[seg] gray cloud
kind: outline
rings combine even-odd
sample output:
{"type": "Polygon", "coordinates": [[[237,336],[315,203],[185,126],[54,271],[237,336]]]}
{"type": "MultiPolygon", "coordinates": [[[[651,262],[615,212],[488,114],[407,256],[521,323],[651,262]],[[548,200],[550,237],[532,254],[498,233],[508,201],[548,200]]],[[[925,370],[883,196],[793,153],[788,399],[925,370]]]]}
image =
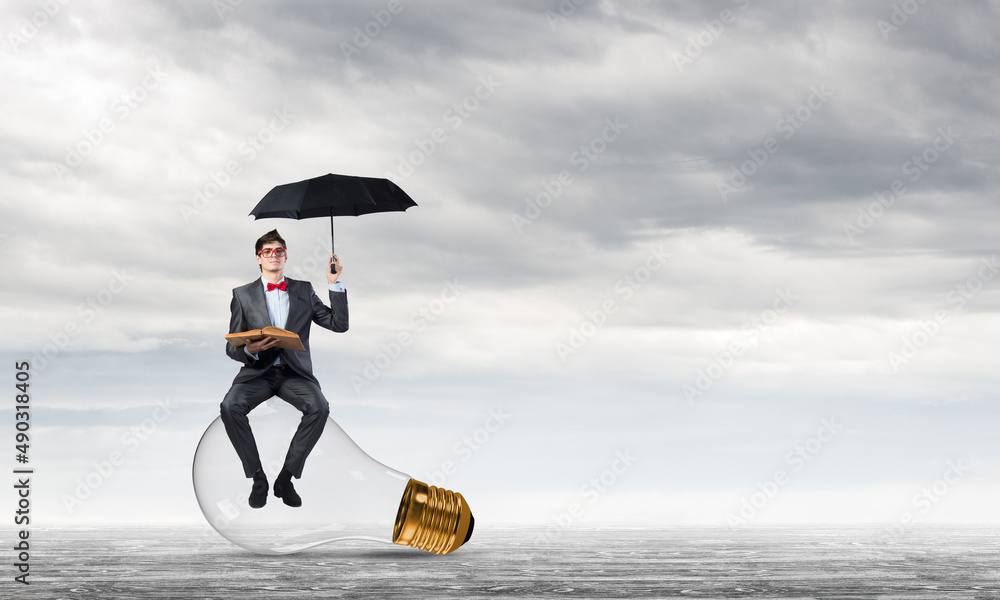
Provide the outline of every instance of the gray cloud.
{"type": "MultiPolygon", "coordinates": [[[[342,336],[314,335],[327,389],[346,427],[395,461],[437,468],[450,443],[499,404],[521,416],[462,473],[485,491],[487,465],[533,491],[572,490],[615,449],[634,442],[648,460],[635,490],[729,489],[766,470],[821,416],[837,414],[854,428],[803,485],[852,493],[887,476],[904,487],[923,478],[927,465],[962,454],[995,463],[987,431],[997,386],[989,359],[999,298],[988,264],[996,254],[998,128],[996,5],[984,2],[927,3],[903,20],[890,2],[809,3],[774,1],[575,3],[403,2],[386,17],[390,3],[241,3],[220,16],[211,3],[68,4],[15,46],[7,35],[3,61],[0,246],[11,282],[0,294],[7,330],[17,341],[8,359],[52,355],[39,374],[42,422],[75,443],[140,418],[155,397],[177,398],[185,411],[168,429],[171,443],[187,443],[209,420],[238,366],[221,353],[231,289],[258,276],[250,247],[260,234],[276,226],[290,244],[289,276],[310,280],[323,297],[329,221],[252,220],[247,213],[272,186],[329,172],[389,176],[420,204],[405,213],[336,219],[337,243],[352,303],[352,331],[342,336]],[[748,348],[692,406],[682,391],[736,342],[748,348]],[[361,394],[351,383],[403,331],[414,340],[361,394]],[[941,311],[948,320],[899,370],[888,359],[941,311]],[[440,444],[414,451],[398,441],[409,424],[430,413],[427,433],[440,444]],[[415,321],[453,280],[464,293],[418,332],[415,321]],[[800,298],[787,312],[770,314],[778,289],[800,298]],[[555,456],[559,476],[531,470],[537,455],[555,456]]],[[[18,32],[37,8],[7,6],[0,32],[18,32]]],[[[71,483],[89,457],[59,467],[71,483]]],[[[72,446],[54,440],[51,456],[72,456],[72,446]]]]}

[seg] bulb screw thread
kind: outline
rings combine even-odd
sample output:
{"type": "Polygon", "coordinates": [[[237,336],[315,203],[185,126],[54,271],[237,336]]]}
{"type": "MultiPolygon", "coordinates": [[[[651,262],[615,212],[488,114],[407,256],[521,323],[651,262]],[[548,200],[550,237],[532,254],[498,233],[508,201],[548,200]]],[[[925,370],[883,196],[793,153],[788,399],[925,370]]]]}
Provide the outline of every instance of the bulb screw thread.
{"type": "Polygon", "coordinates": [[[457,549],[470,539],[474,526],[474,519],[470,508],[463,496],[459,493],[429,485],[414,479],[410,479],[404,491],[397,514],[393,534],[393,542],[400,545],[406,545],[437,554],[448,554],[457,549]]]}

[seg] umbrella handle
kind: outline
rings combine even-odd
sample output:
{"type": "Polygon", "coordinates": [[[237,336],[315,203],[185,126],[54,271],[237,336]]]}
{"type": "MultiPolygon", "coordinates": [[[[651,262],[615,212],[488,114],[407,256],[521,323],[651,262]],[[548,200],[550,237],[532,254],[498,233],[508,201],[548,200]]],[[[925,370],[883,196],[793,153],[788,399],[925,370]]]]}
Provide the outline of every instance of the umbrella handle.
{"type": "Polygon", "coordinates": [[[332,275],[336,273],[336,259],[332,257],[335,252],[334,245],[334,224],[333,217],[332,213],[330,217],[331,229],[331,257],[332,261],[330,266],[332,275]]]}

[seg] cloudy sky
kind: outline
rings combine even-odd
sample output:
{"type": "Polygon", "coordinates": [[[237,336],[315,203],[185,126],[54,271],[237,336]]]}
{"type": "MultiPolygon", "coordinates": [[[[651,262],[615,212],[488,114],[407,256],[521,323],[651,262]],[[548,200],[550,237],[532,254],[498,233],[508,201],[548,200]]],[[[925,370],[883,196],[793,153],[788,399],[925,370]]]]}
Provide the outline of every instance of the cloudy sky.
{"type": "MultiPolygon", "coordinates": [[[[252,220],[248,212],[272,186],[331,172],[391,178],[420,205],[405,212],[337,219],[337,247],[350,297],[351,329],[344,335],[313,329],[313,362],[336,421],[373,457],[412,476],[464,493],[481,523],[560,526],[712,524],[997,522],[1000,469],[995,341],[1000,331],[996,229],[998,218],[1000,2],[971,0],[946,2],[723,0],[700,2],[247,2],[7,3],[2,10],[1,247],[9,269],[1,297],[8,385],[15,384],[14,361],[31,362],[31,458],[37,520],[47,524],[204,522],[191,489],[191,458],[239,367],[223,351],[231,289],[258,277],[252,246],[258,235],[277,226],[290,247],[287,275],[311,281],[322,293],[329,242],[328,221],[252,220]]],[[[12,391],[1,408],[7,464],[15,467],[12,391]]]]}

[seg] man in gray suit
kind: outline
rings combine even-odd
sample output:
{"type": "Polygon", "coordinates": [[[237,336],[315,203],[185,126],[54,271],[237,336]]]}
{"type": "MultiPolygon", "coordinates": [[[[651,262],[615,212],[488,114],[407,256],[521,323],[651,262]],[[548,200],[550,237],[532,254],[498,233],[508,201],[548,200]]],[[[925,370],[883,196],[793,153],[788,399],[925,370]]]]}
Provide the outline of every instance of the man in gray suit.
{"type": "Polygon", "coordinates": [[[250,411],[272,396],[277,396],[303,413],[302,419],[290,443],[283,467],[275,480],[273,491],[288,506],[301,507],[301,499],[293,487],[291,477],[300,478],[306,458],[322,434],[329,412],[329,406],[312,371],[309,336],[311,322],[339,333],[348,331],[348,307],[346,289],[338,279],[343,269],[334,253],[326,273],[329,288],[330,308],[321,301],[309,282],[285,278],[282,273],[288,256],[285,242],[274,229],[257,240],[255,250],[262,274],[261,278],[234,289],[231,310],[230,334],[272,326],[295,332],[299,335],[305,351],[275,349],[279,339],[270,337],[236,348],[227,343],[226,354],[243,365],[221,404],[221,416],[230,439],[242,462],[246,477],[254,480],[248,504],[254,509],[265,506],[269,487],[247,416],[250,411]]]}

